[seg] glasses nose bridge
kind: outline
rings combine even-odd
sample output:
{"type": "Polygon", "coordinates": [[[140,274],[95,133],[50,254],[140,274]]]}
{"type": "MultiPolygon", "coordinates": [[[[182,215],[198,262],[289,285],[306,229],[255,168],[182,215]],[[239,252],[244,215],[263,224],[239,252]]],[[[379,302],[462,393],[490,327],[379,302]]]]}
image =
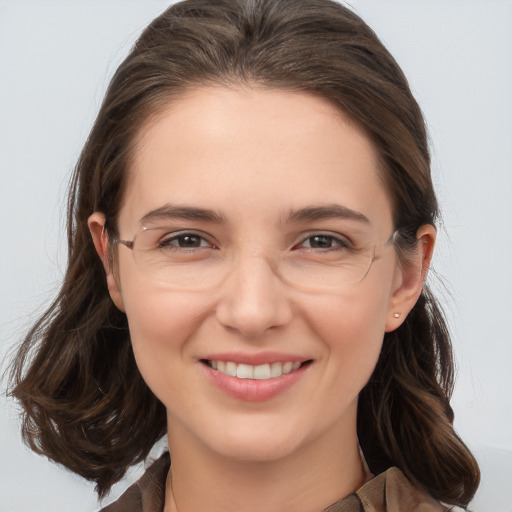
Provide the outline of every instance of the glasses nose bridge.
{"type": "Polygon", "coordinates": [[[248,244],[239,244],[239,246],[234,252],[232,256],[227,278],[233,276],[244,281],[250,281],[257,278],[262,278],[261,274],[281,280],[278,269],[278,265],[279,255],[276,249],[258,242],[252,242],[248,244]]]}

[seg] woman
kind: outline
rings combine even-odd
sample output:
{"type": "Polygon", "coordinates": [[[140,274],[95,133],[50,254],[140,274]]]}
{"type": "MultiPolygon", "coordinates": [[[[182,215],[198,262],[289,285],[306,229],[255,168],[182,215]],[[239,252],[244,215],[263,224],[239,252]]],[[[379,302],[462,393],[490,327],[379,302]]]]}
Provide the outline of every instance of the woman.
{"type": "Polygon", "coordinates": [[[445,504],[467,506],[478,485],[477,463],[453,430],[449,401],[453,370],[449,337],[439,307],[424,283],[435,241],[437,205],[430,178],[428,149],[422,115],[397,64],[362,20],[340,5],[326,0],[206,1],[190,0],[172,6],[146,29],[114,77],[76,169],[69,201],[69,266],[59,297],[28,335],[16,361],[14,394],[25,408],[24,435],[33,448],[96,483],[100,497],[167,432],[172,467],[166,455],[109,510],[200,511],[206,501],[210,510],[446,510],[445,504]]]}

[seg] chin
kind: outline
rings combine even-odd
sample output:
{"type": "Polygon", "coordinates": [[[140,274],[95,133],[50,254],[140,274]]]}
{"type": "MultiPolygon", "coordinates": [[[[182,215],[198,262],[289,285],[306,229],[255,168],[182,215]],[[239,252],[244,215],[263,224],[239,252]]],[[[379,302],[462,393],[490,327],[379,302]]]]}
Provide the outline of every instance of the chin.
{"type": "Polygon", "coordinates": [[[237,436],[235,439],[231,438],[226,440],[213,448],[217,454],[228,459],[240,461],[253,462],[271,462],[283,459],[292,454],[297,450],[297,446],[291,443],[289,439],[283,440],[280,438],[273,438],[261,439],[261,435],[251,439],[237,436]]]}
{"type": "Polygon", "coordinates": [[[260,462],[270,462],[285,458],[297,452],[303,445],[307,444],[307,437],[304,433],[297,429],[293,421],[287,421],[288,425],[295,428],[283,428],[283,425],[277,425],[273,422],[265,424],[261,422],[249,425],[244,422],[235,423],[215,431],[211,429],[205,435],[204,441],[212,451],[223,457],[233,460],[260,462]]]}

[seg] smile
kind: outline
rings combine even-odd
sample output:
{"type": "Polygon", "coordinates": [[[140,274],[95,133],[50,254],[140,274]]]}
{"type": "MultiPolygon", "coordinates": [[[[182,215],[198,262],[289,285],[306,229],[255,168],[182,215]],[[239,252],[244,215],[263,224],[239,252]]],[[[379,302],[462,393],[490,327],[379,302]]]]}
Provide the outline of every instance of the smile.
{"type": "Polygon", "coordinates": [[[241,379],[245,379],[266,380],[281,377],[299,369],[303,363],[297,362],[277,362],[269,364],[264,364],[256,366],[245,364],[239,364],[229,361],[225,361],[205,360],[206,364],[215,370],[223,374],[241,379]]]}

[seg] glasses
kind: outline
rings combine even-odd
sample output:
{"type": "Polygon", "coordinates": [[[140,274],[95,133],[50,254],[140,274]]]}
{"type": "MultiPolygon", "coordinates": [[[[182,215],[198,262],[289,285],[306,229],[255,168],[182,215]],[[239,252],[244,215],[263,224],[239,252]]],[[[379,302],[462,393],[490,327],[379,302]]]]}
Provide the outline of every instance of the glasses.
{"type": "MultiPolygon", "coordinates": [[[[177,290],[203,290],[220,286],[236,268],[237,257],[232,250],[222,248],[207,235],[199,231],[177,231],[164,226],[158,227],[143,227],[131,241],[111,238],[111,243],[123,245],[132,251],[136,266],[147,279],[166,288],[177,290]]],[[[284,251],[277,251],[272,257],[266,258],[270,270],[284,282],[294,287],[310,292],[333,291],[358,283],[366,277],[374,261],[380,257],[381,253],[394,243],[397,235],[396,230],[386,242],[379,244],[367,244],[361,247],[354,247],[349,239],[337,234],[316,233],[308,234],[297,243],[284,251]]]]}

